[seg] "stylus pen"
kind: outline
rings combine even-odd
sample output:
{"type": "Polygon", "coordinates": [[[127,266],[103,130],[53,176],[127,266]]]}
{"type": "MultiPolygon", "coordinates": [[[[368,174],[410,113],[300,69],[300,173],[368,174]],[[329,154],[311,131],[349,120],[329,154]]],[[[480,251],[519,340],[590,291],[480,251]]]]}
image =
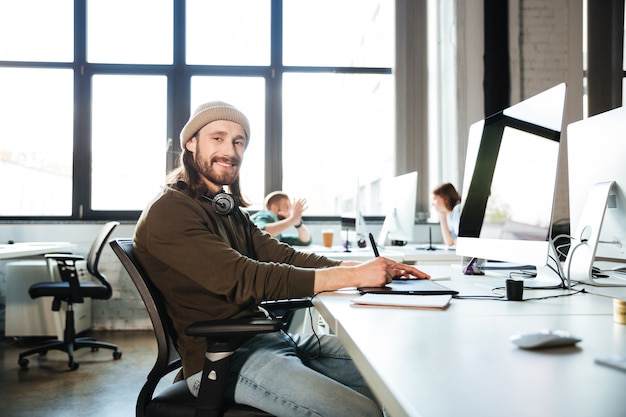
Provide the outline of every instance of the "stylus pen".
{"type": "Polygon", "coordinates": [[[379,254],[377,246],[374,238],[372,234],[373,233],[369,233],[369,239],[374,253],[375,257],[379,257],[379,254]]]}

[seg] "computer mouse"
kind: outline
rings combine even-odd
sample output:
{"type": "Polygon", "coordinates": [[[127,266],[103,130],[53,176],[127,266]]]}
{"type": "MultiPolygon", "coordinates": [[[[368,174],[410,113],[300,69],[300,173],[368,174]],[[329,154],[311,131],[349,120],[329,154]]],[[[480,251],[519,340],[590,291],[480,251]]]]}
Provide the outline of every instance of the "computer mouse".
{"type": "Polygon", "coordinates": [[[569,332],[561,330],[539,330],[517,334],[510,337],[511,342],[523,349],[537,349],[575,345],[582,340],[570,334],[569,332]]]}

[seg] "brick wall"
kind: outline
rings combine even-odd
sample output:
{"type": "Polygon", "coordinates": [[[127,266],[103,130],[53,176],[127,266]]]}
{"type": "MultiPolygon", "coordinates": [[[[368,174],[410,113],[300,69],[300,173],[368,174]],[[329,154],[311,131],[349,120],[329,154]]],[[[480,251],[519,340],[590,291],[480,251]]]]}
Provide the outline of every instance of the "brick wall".
{"type": "MultiPolygon", "coordinates": [[[[573,31],[572,25],[578,25],[573,19],[569,8],[582,7],[580,0],[510,0],[510,43],[512,88],[511,101],[515,103],[533,96],[562,82],[568,83],[568,91],[567,108],[564,117],[564,126],[579,119],[567,115],[576,114],[580,111],[572,111],[571,107],[576,107],[582,110],[582,97],[577,93],[583,86],[573,86],[571,80],[580,74],[580,83],[582,83],[582,60],[579,67],[572,67],[573,57],[582,56],[581,51],[572,50],[572,33],[578,32],[582,41],[582,28],[573,31]]],[[[561,164],[558,176],[553,221],[560,222],[569,220],[567,164],[566,129],[563,130],[561,152],[561,164]]]]}

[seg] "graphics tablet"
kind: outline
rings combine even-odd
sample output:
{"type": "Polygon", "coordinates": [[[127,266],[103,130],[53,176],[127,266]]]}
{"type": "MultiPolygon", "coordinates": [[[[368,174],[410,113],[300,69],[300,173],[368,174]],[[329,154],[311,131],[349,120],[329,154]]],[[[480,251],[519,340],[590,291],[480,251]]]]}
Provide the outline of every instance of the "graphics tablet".
{"type": "Polygon", "coordinates": [[[383,287],[360,287],[356,289],[362,294],[394,294],[417,295],[457,295],[458,291],[453,290],[432,280],[424,279],[417,280],[395,281],[383,287]]]}

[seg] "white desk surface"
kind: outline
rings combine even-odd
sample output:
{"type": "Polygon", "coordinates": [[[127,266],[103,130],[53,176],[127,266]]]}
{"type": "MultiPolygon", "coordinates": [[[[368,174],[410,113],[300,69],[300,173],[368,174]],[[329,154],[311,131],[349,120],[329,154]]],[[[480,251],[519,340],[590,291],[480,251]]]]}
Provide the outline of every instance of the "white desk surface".
{"type": "Polygon", "coordinates": [[[0,259],[9,259],[40,255],[60,251],[69,251],[75,248],[74,244],[67,242],[19,242],[21,243],[7,244],[0,244],[0,259]]]}
{"type": "MultiPolygon", "coordinates": [[[[375,393],[393,417],[409,416],[440,417],[465,415],[487,417],[494,416],[590,416],[623,417],[626,413],[624,390],[626,386],[626,373],[593,363],[595,358],[617,353],[626,354],[626,325],[613,323],[611,298],[588,294],[521,302],[453,299],[448,309],[443,311],[376,307],[352,307],[348,302],[358,294],[337,292],[318,295],[313,300],[315,306],[346,347],[375,393]],[[510,336],[519,332],[546,328],[567,330],[583,339],[577,346],[531,351],[520,350],[508,340],[510,336]]],[[[433,274],[451,273],[453,279],[441,283],[460,291],[461,295],[489,295],[488,285],[502,283],[499,279],[463,276],[457,268],[424,266],[424,270],[433,274]]],[[[523,298],[559,294],[562,290],[525,290],[523,298]]],[[[618,296],[626,296],[626,289],[614,289],[618,296]]]]}

